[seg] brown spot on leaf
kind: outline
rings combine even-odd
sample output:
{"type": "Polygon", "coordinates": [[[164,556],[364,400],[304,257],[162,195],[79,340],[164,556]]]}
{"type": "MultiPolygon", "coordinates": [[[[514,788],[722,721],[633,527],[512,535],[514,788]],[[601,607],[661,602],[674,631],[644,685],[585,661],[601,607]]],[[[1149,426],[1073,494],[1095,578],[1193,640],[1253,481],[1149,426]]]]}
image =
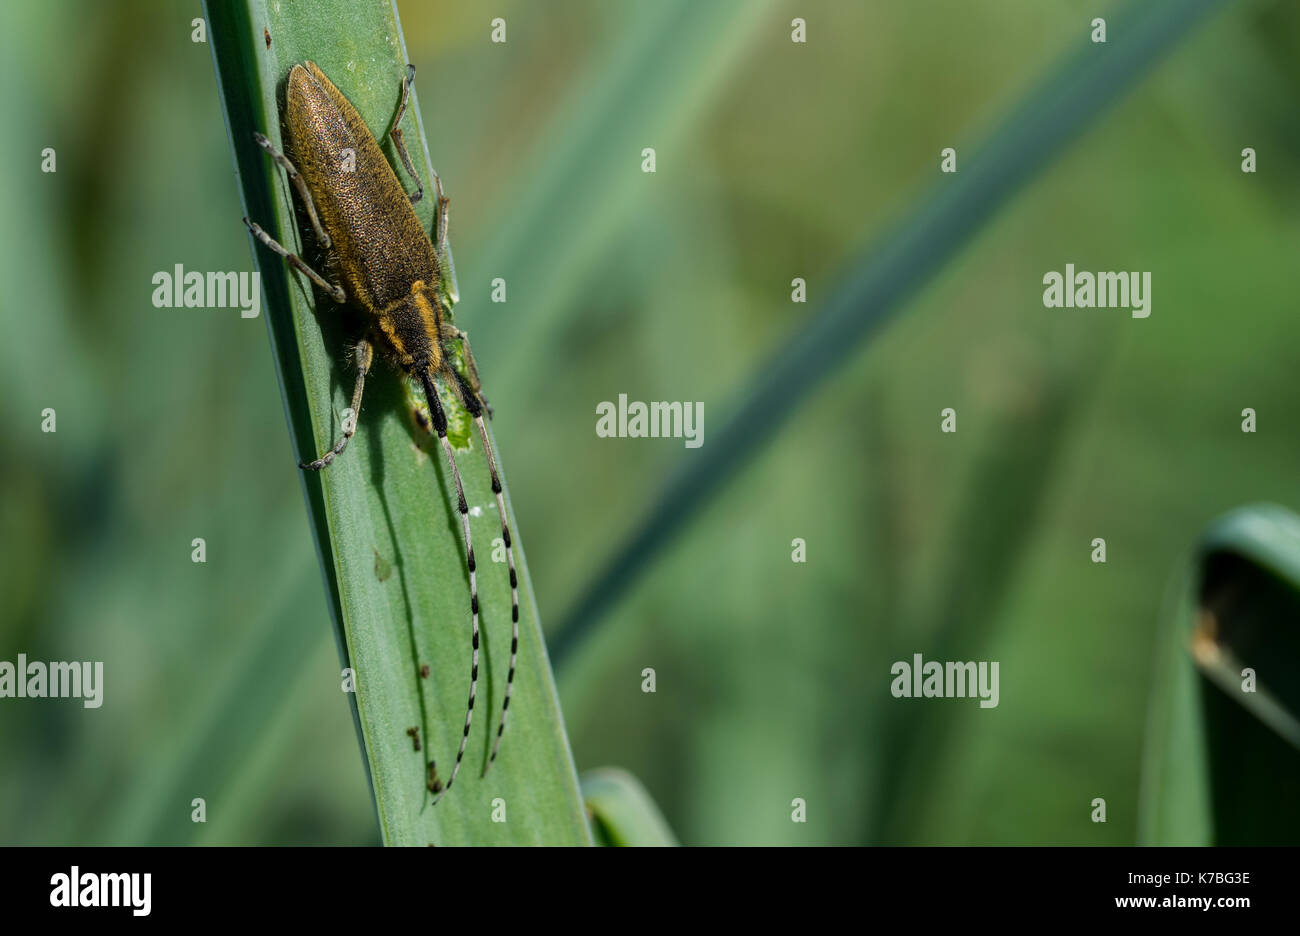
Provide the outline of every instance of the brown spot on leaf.
{"type": "Polygon", "coordinates": [[[376,549],[375,554],[374,572],[378,581],[383,582],[387,580],[392,574],[392,568],[391,564],[381,556],[376,549]]]}

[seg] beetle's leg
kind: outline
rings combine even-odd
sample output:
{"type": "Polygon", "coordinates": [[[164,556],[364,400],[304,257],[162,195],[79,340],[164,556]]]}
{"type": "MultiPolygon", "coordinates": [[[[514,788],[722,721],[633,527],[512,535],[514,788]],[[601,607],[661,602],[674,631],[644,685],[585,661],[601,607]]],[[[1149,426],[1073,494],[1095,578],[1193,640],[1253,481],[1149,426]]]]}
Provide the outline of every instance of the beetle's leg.
{"type": "Polygon", "coordinates": [[[392,127],[389,134],[395,146],[397,152],[407,172],[417,183],[417,192],[409,196],[412,205],[422,199],[424,192],[423,184],[415,169],[404,141],[403,132],[398,126],[406,110],[410,88],[413,82],[415,74],[415,68],[413,64],[408,64],[408,74],[401,84],[401,94],[399,105],[392,123],[392,127]]]}
{"type": "Polygon", "coordinates": [[[355,362],[357,371],[352,398],[350,412],[345,413],[342,426],[343,434],[337,444],[314,461],[307,463],[300,463],[300,468],[319,471],[329,465],[346,447],[356,430],[363,395],[365,379],[373,362],[373,345],[368,338],[362,338],[355,347],[355,362]]]}
{"type": "Polygon", "coordinates": [[[335,301],[342,304],[347,302],[346,294],[342,287],[328,282],[296,255],[290,252],[267,234],[259,225],[245,217],[243,221],[253,235],[269,248],[286,259],[291,264],[321,288],[330,294],[335,301]]]}
{"type": "Polygon", "coordinates": [[[297,190],[304,204],[311,223],[314,229],[320,246],[326,250],[333,244],[331,239],[320,223],[314,202],[304,181],[290,160],[272,144],[268,138],[260,133],[254,132],[255,141],[282,167],[297,190]]]}
{"type": "Polygon", "coordinates": [[[448,246],[448,238],[449,198],[444,193],[440,177],[436,170],[431,170],[438,197],[438,206],[435,220],[434,243],[439,256],[439,260],[445,264],[446,253],[448,246]]]}
{"type": "Polygon", "coordinates": [[[468,335],[444,319],[441,323],[441,333],[440,337],[444,340],[458,340],[462,342],[470,387],[482,402],[488,413],[489,417],[493,417],[493,409],[486,399],[482,395],[480,378],[470,345],[468,335]]]}
{"type": "MultiPolygon", "coordinates": [[[[417,184],[417,192],[408,196],[413,204],[421,200],[424,193],[423,182],[416,170],[404,140],[403,132],[399,126],[408,104],[409,94],[415,75],[415,66],[408,63],[408,74],[401,84],[401,94],[398,107],[389,134],[404,168],[417,184]]],[[[454,273],[447,248],[447,223],[449,199],[445,196],[437,171],[429,168],[437,189],[439,201],[435,223],[435,245],[447,285],[448,297],[453,304],[457,301],[454,273]]]]}
{"type": "Polygon", "coordinates": [[[453,262],[448,245],[449,198],[444,193],[440,177],[434,168],[429,167],[438,196],[438,204],[434,221],[433,242],[439,263],[440,277],[440,291],[449,311],[458,301],[458,286],[453,262]]]}

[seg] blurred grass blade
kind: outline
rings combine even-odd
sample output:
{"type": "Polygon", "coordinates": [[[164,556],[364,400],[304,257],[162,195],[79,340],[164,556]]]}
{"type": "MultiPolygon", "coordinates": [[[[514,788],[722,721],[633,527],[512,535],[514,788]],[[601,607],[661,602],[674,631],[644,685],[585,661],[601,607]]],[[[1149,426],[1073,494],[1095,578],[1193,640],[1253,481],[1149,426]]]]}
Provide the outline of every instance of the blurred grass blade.
{"type": "Polygon", "coordinates": [[[551,647],[557,666],[563,665],[609,605],[616,600],[730,476],[747,463],[819,384],[850,358],[863,342],[981,228],[1015,193],[1083,133],[1092,122],[1209,11],[1227,0],[1165,0],[1132,3],[1112,22],[1105,47],[1082,39],[1082,47],[1051,77],[1016,108],[960,173],[943,179],[907,218],[855,261],[826,305],[763,363],[739,397],[738,409],[685,469],[673,476],[624,544],[614,552],[564,618],[551,647]]]}
{"type": "Polygon", "coordinates": [[[1235,511],[1216,524],[1203,543],[1199,614],[1193,642],[1196,661],[1202,673],[1294,747],[1300,750],[1300,518],[1283,507],[1260,505],[1235,511]],[[1255,692],[1241,692],[1242,667],[1253,667],[1260,677],[1255,692]]]}
{"type": "Polygon", "coordinates": [[[544,372],[551,356],[538,353],[563,317],[574,317],[585,305],[573,297],[583,279],[577,273],[589,267],[608,246],[645,190],[639,177],[626,171],[628,154],[636,156],[649,140],[666,153],[695,125],[754,34],[769,21],[770,5],[749,0],[654,0],[611,11],[622,27],[571,83],[572,92],[550,124],[541,151],[518,160],[521,167],[537,166],[501,197],[508,209],[488,212],[512,221],[497,228],[479,255],[464,264],[470,281],[487,282],[497,275],[527,287],[528,316],[487,316],[474,335],[476,347],[493,349],[502,370],[524,385],[520,371],[544,372]],[[538,245],[556,243],[557,218],[564,225],[563,249],[538,249],[538,245]]]}
{"type": "Polygon", "coordinates": [[[593,826],[593,836],[599,844],[607,846],[676,846],[678,842],[658,808],[640,782],[628,772],[613,768],[602,768],[582,774],[581,788],[593,826]]]}
{"type": "Polygon", "coordinates": [[[1140,845],[1211,845],[1212,821],[1206,765],[1204,722],[1200,704],[1201,682],[1188,654],[1187,635],[1195,615],[1190,573],[1184,573],[1175,581],[1176,609],[1159,622],[1149,710],[1141,764],[1137,840],[1140,845]]]}
{"type": "MultiPolygon", "coordinates": [[[[465,764],[451,793],[434,808],[426,786],[426,758],[435,758],[445,783],[461,735],[470,669],[468,579],[450,479],[437,450],[411,418],[418,398],[401,376],[380,367],[369,383],[358,432],[348,451],[325,472],[301,474],[344,658],[357,675],[353,711],[367,760],[383,839],[387,844],[587,844],[590,840],[519,538],[515,541],[520,583],[520,654],[509,729],[493,772],[480,781],[499,713],[509,655],[510,599],[504,564],[481,562],[478,579],[484,631],[479,703],[465,764]],[[423,748],[416,751],[407,730],[418,727],[423,748]]],[[[246,214],[288,247],[300,246],[293,204],[283,176],[252,142],[255,129],[280,144],[279,97],[289,66],[311,58],[336,82],[381,138],[394,114],[407,59],[395,8],[388,0],[325,0],[308,5],[259,0],[206,3],[210,37],[246,214]]],[[[297,471],[293,458],[312,457],[333,443],[352,382],[342,366],[347,335],[331,302],[317,321],[313,293],[274,256],[255,247],[264,287],[268,324],[295,451],[282,453],[282,471],[297,471]]],[[[466,436],[457,443],[479,556],[491,555],[491,542],[500,532],[485,461],[466,436]]],[[[430,160],[415,98],[407,117],[416,121],[419,145],[410,147],[417,170],[428,181],[430,160]]],[[[426,197],[416,209],[428,230],[436,200],[426,197]]],[[[465,413],[454,407],[449,420],[466,426],[465,413]]],[[[481,360],[489,389],[493,364],[481,360]]],[[[234,230],[240,219],[232,205],[228,221],[234,230]]],[[[391,143],[381,141],[391,161],[391,143]]]]}
{"type": "MultiPolygon", "coordinates": [[[[914,649],[917,633],[926,634],[926,655],[938,659],[959,659],[973,647],[994,642],[1018,572],[1022,571],[1039,520],[1051,503],[1052,482],[1080,413],[1092,399],[1096,383],[1090,378],[1100,370],[1105,352],[1080,353],[1081,362],[1068,367],[1043,368],[1041,375],[1022,374],[1022,379],[1033,382],[1032,398],[983,431],[986,438],[977,446],[974,466],[947,532],[935,581],[943,582],[918,612],[919,623],[893,636],[896,658],[904,658],[914,649]]],[[[876,740],[878,783],[868,808],[863,840],[884,843],[905,842],[908,832],[924,822],[913,810],[924,810],[928,794],[938,782],[927,753],[951,749],[960,726],[934,706],[891,706],[884,721],[882,735],[876,740]]]]}
{"type": "Polygon", "coordinates": [[[1254,505],[1230,513],[1213,526],[1198,549],[1195,595],[1186,593],[1177,627],[1157,652],[1177,654],[1173,666],[1159,686],[1169,697],[1152,701],[1162,706],[1159,720],[1153,719],[1144,776],[1142,835],[1144,842],[1163,844],[1199,839],[1211,844],[1294,844],[1300,840],[1300,802],[1294,794],[1300,778],[1300,591],[1300,516],[1275,505],[1254,505]],[[1176,820],[1190,823],[1190,832],[1178,827],[1176,820]]]}
{"type": "Polygon", "coordinates": [[[1191,652],[1199,673],[1214,844],[1297,844],[1300,836],[1300,711],[1300,517],[1280,506],[1260,505],[1237,510],[1214,525],[1201,548],[1198,610],[1190,635],[1191,652]],[[1253,691],[1247,691],[1247,668],[1253,676],[1253,691]]]}
{"type": "Polygon", "coordinates": [[[201,790],[209,800],[229,805],[222,793],[231,785],[270,719],[270,714],[292,703],[292,687],[281,678],[285,660],[305,660],[323,637],[320,624],[285,612],[290,603],[303,603],[307,587],[319,587],[316,577],[282,563],[283,593],[264,595],[265,606],[259,615],[270,625],[251,629],[245,639],[233,648],[229,667],[206,695],[177,701],[182,728],[167,737],[166,745],[156,752],[156,766],[114,802],[112,812],[101,819],[109,826],[102,840],[107,843],[186,844],[208,831],[205,824],[193,822],[187,810],[174,808],[201,790]]]}

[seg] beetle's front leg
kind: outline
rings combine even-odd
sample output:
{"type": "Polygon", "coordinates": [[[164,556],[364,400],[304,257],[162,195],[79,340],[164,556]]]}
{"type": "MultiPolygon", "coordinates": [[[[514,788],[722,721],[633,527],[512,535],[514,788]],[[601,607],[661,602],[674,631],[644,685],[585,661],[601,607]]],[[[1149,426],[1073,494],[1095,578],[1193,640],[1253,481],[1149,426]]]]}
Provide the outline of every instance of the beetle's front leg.
{"type": "Polygon", "coordinates": [[[417,192],[408,196],[413,205],[422,199],[424,192],[423,184],[415,169],[404,140],[403,132],[400,128],[399,124],[406,110],[411,86],[415,75],[415,68],[413,64],[408,64],[408,72],[401,84],[401,94],[398,108],[392,122],[392,126],[389,133],[401,161],[407,172],[417,183],[417,192]]]}

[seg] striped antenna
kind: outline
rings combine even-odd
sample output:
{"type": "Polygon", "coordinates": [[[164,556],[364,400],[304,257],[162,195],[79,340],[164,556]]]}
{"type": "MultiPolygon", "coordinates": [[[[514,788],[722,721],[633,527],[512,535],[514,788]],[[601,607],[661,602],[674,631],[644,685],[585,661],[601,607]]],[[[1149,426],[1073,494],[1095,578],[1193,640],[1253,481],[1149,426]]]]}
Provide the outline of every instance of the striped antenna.
{"type": "Polygon", "coordinates": [[[421,377],[430,410],[433,427],[444,449],[456,486],[466,551],[471,600],[472,624],[472,660],[471,679],[464,728],[452,772],[441,792],[433,800],[434,806],[451,789],[460,767],[466,747],[471,726],[477,687],[479,650],[479,606],[476,581],[476,565],[472,544],[467,503],[461,478],[452,447],[447,437],[447,420],[430,374],[426,371],[421,377]]]}
{"type": "Polygon", "coordinates": [[[502,538],[506,553],[511,594],[512,637],[508,677],[499,722],[490,757],[481,774],[485,777],[498,753],[506,722],[516,669],[519,637],[519,615],[518,582],[508,517],[494,451],[483,418],[483,402],[463,375],[449,367],[454,378],[458,396],[463,402],[476,424],[484,449],[491,479],[491,488],[496,498],[501,524],[502,538]]]}

